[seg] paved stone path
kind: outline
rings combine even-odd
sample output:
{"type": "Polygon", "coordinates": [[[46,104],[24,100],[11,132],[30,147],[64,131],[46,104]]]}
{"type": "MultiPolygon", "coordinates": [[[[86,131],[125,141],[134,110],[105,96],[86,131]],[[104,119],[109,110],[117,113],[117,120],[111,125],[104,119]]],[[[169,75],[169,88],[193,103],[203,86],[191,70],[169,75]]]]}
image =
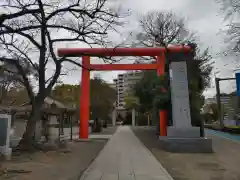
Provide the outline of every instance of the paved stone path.
{"type": "Polygon", "coordinates": [[[80,180],[173,180],[172,178],[155,158],[151,153],[140,141],[133,133],[129,126],[120,126],[115,134],[111,138],[99,155],[84,173],[80,180]]]}

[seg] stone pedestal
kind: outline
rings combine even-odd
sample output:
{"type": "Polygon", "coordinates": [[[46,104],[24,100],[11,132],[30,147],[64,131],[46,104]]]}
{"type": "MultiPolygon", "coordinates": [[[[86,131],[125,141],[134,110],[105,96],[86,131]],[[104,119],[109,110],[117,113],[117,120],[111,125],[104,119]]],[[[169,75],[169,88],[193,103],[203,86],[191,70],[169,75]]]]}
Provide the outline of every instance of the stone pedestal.
{"type": "Polygon", "coordinates": [[[211,139],[203,138],[197,137],[199,138],[185,138],[187,137],[181,138],[162,137],[160,137],[159,140],[161,143],[162,149],[163,149],[170,152],[179,153],[211,153],[213,152],[212,145],[212,141],[211,139]]]}
{"type": "Polygon", "coordinates": [[[42,127],[43,129],[42,124],[42,120],[37,120],[36,124],[35,128],[36,126],[34,137],[35,141],[40,141],[42,137],[42,127]]]}
{"type": "Polygon", "coordinates": [[[176,137],[187,138],[199,138],[200,136],[200,128],[198,127],[181,128],[172,127],[168,127],[167,130],[167,136],[170,137],[174,138],[174,137],[178,138],[176,137]]]}
{"type": "Polygon", "coordinates": [[[59,139],[61,133],[59,131],[59,127],[56,127],[56,125],[59,125],[60,127],[60,122],[58,122],[58,117],[56,115],[52,115],[47,118],[49,118],[48,121],[48,127],[49,129],[47,130],[49,134],[48,133],[49,137],[49,143],[51,144],[55,144],[56,140],[58,140],[58,137],[59,139]]]}

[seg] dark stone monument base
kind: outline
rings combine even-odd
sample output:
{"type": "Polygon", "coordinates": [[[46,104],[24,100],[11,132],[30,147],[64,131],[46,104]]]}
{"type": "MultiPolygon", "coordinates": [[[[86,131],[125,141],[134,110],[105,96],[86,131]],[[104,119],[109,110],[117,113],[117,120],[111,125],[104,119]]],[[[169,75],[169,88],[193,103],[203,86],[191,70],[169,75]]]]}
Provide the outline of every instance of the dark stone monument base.
{"type": "Polygon", "coordinates": [[[170,138],[180,137],[183,138],[199,138],[200,136],[200,128],[198,127],[194,127],[182,128],[168,127],[167,130],[167,136],[170,138]]]}
{"type": "Polygon", "coordinates": [[[161,146],[165,151],[179,153],[213,153],[212,145],[212,141],[211,139],[203,138],[204,137],[196,138],[179,138],[163,137],[159,137],[159,141],[161,142],[161,146]]]}

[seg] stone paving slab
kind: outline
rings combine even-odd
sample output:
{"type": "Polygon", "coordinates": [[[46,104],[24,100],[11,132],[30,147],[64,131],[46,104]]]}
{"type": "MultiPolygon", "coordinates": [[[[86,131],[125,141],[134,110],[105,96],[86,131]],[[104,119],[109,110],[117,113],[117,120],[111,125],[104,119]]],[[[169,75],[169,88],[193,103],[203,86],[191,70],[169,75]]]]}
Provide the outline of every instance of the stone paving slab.
{"type": "Polygon", "coordinates": [[[173,180],[173,179],[151,153],[139,140],[133,133],[129,126],[120,126],[115,134],[111,138],[99,155],[84,173],[80,180],[173,180]]]}
{"type": "Polygon", "coordinates": [[[104,134],[98,134],[100,135],[96,134],[91,134],[90,136],[89,134],[89,139],[109,139],[113,136],[112,135],[104,134]]]}

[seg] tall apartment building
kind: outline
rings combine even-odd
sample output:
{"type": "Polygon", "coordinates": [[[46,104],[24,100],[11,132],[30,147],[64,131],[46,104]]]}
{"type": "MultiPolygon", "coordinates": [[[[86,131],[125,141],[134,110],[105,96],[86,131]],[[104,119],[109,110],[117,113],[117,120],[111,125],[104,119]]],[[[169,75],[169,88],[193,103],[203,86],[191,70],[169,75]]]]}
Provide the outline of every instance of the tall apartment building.
{"type": "Polygon", "coordinates": [[[128,72],[123,74],[119,74],[117,78],[118,79],[114,79],[114,83],[117,91],[117,97],[116,108],[119,109],[124,109],[124,99],[130,92],[131,94],[132,89],[136,83],[140,80],[142,76],[142,72],[140,71],[131,71],[133,72],[128,72]]]}

